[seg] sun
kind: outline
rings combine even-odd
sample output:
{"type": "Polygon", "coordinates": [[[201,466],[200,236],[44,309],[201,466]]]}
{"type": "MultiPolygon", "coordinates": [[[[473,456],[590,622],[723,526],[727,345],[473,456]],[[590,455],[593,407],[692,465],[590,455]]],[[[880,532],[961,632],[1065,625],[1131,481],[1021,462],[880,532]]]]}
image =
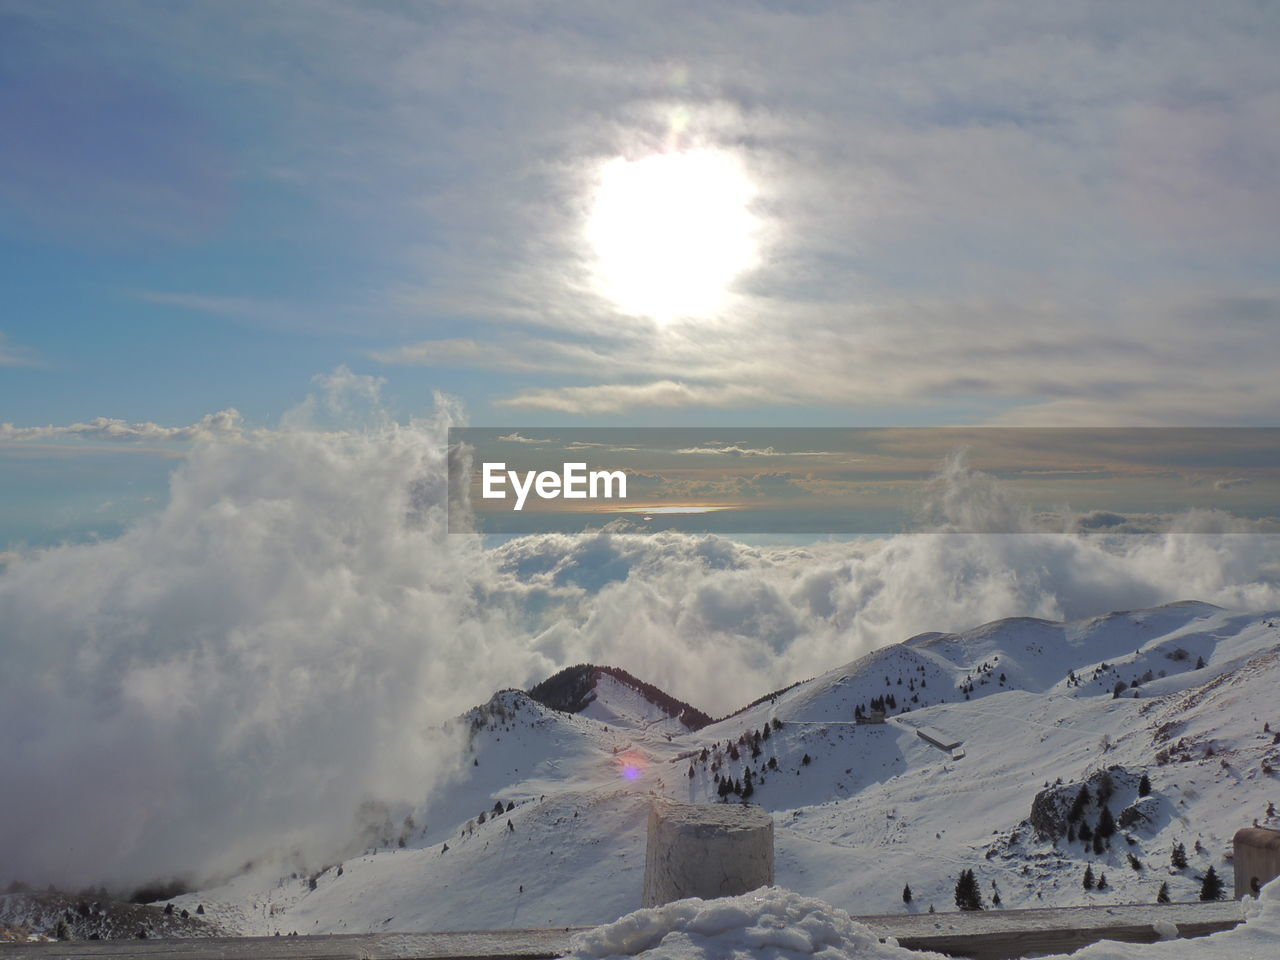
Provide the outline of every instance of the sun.
{"type": "Polygon", "coordinates": [[[597,289],[628,314],[653,318],[660,322],[709,316],[723,305],[733,280],[755,263],[757,223],[749,208],[755,190],[740,161],[731,153],[709,150],[653,154],[634,161],[619,157],[604,163],[585,233],[595,255],[594,279],[597,289]]]}

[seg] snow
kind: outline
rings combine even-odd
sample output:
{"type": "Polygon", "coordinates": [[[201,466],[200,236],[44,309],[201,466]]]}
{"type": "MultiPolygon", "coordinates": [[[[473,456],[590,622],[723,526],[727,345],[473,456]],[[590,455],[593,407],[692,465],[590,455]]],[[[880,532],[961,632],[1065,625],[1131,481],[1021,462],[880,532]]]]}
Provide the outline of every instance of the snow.
{"type": "Polygon", "coordinates": [[[1045,960],[1094,960],[1273,960],[1280,955],[1280,879],[1266,885],[1257,901],[1250,900],[1242,904],[1246,921],[1233,929],[1208,936],[1188,939],[1166,940],[1149,945],[1123,944],[1104,940],[1073,953],[1055,955],[1045,960]]]}
{"type": "Polygon", "coordinates": [[[389,811],[393,837],[322,871],[272,864],[174,901],[244,934],[390,931],[598,925],[640,906],[647,814],[654,795],[689,802],[716,802],[716,773],[740,780],[751,769],[755,802],[775,819],[775,879],[779,885],[858,915],[952,911],[954,882],[961,869],[973,869],[987,903],[998,888],[1003,908],[1153,903],[1163,882],[1174,901],[1198,899],[1200,876],[1212,865],[1230,885],[1229,847],[1233,832],[1254,822],[1280,827],[1266,812],[1280,798],[1280,746],[1264,724],[1280,732],[1280,631],[1275,614],[1247,615],[1203,604],[1178,604],[1064,624],[1009,619],[962,634],[930,634],[877,651],[693,733],[670,729],[623,684],[601,683],[588,713],[573,715],[549,710],[518,691],[505,691],[455,724],[470,741],[465,765],[417,809],[389,811]],[[1029,822],[1034,797],[1060,780],[1065,792],[1106,768],[1117,767],[1113,816],[1129,809],[1146,817],[1119,831],[1101,854],[1064,838],[1040,840],[1029,822]],[[853,725],[854,708],[891,691],[899,704],[884,725],[853,725]],[[965,743],[960,761],[918,738],[917,726],[932,726],[965,743]],[[731,761],[725,744],[770,726],[757,759],[745,744],[731,761]],[[1086,866],[1107,876],[1108,889],[1086,891],[1080,882],[1086,866]],[[1138,695],[1112,696],[1118,679],[1139,679],[1138,695]],[[1173,870],[1168,852],[1184,842],[1190,866],[1173,870]],[[1152,794],[1137,805],[1136,782],[1142,772],[1150,778],[1152,794]],[[409,813],[416,825],[401,849],[394,836],[409,813]],[[904,906],[900,891],[909,882],[915,899],[904,906]]]}
{"type": "MultiPolygon", "coordinates": [[[[569,960],[601,960],[630,957],[646,960],[745,960],[819,957],[834,960],[940,960],[942,954],[904,949],[891,940],[881,943],[871,930],[831,904],[774,886],[737,897],[705,901],[691,898],[656,908],[638,910],[614,922],[573,936],[569,960]]],[[[1258,901],[1244,904],[1245,922],[1233,929],[1205,937],[1179,940],[1175,926],[1162,920],[1153,925],[1163,941],[1148,945],[1103,941],[1073,953],[1045,956],[1045,960],[1275,960],[1280,942],[1280,882],[1268,884],[1258,901]]]]}
{"type": "Polygon", "coordinates": [[[688,729],[679,718],[669,716],[665,710],[651,701],[641,692],[605,673],[597,679],[594,690],[594,699],[577,715],[622,728],[632,728],[653,733],[679,735],[687,733],[688,729]]]}
{"type": "Polygon", "coordinates": [[[614,922],[574,936],[568,960],[600,960],[617,957],[636,957],[669,960],[718,960],[726,958],[758,958],[765,960],[818,957],[828,960],[857,957],[872,960],[943,960],[939,953],[906,950],[891,943],[882,943],[867,927],[854,921],[846,912],[821,901],[774,886],[735,897],[712,900],[686,899],[659,907],[638,910],[614,922]]]}

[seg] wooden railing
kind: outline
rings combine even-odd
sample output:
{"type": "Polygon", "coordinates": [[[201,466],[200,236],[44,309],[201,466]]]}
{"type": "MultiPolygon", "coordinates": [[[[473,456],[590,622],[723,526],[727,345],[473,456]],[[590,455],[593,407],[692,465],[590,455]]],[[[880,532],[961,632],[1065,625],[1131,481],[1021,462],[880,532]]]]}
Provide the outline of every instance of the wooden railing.
{"type": "MultiPolygon", "coordinates": [[[[1151,943],[1158,939],[1155,923],[1173,923],[1182,937],[1197,937],[1232,928],[1241,922],[1241,903],[1229,901],[1159,905],[1147,904],[858,917],[882,938],[895,937],[901,946],[979,960],[1003,960],[1034,954],[1071,951],[1102,939],[1151,943]]],[[[47,943],[0,943],[2,960],[284,960],[551,960],[566,954],[574,928],[491,931],[277,937],[75,941],[47,943]]]]}

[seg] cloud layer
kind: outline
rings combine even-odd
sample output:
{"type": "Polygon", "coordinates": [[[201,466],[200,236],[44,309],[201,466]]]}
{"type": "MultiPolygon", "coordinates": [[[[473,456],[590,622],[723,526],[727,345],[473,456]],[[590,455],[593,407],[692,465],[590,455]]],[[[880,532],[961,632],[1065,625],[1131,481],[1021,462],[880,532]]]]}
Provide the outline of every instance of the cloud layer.
{"type": "Polygon", "coordinates": [[[155,441],[186,442],[216,436],[239,436],[242,431],[242,417],[236,409],[229,408],[212,414],[206,414],[196,423],[187,426],[169,427],[152,422],[131,423],[117,418],[98,417],[86,423],[24,427],[17,427],[8,422],[0,423],[0,441],[39,441],[60,438],[94,438],[115,441],[155,441]]]}
{"type": "MultiPolygon", "coordinates": [[[[0,581],[0,713],[7,787],[0,798],[0,843],[7,870],[27,881],[136,883],[159,876],[217,874],[274,851],[300,849],[313,859],[329,856],[352,835],[354,810],[367,797],[419,806],[454,760],[449,743],[428,736],[430,729],[506,685],[527,685],[570,663],[615,663],[714,713],[726,712],[769,690],[924,630],[960,629],[1003,616],[1073,617],[1190,598],[1243,607],[1280,607],[1280,556],[1275,537],[1197,534],[1118,538],[1028,535],[905,535],[877,541],[755,547],[718,538],[601,531],[590,536],[528,536],[486,548],[479,538],[445,534],[445,430],[455,415],[447,406],[432,420],[336,433],[296,426],[199,444],[173,475],[168,505],[114,540],[8,557],[0,581]]],[[[984,512],[1018,509],[980,477],[956,473],[938,507],[941,520],[979,526],[984,512]]]]}

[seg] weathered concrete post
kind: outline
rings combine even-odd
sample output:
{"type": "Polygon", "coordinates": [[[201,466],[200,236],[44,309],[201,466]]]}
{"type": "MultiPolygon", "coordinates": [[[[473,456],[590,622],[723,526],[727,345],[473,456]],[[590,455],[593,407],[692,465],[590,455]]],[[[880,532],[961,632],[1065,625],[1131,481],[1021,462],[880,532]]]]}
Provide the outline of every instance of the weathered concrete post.
{"type": "Polygon", "coordinates": [[[774,825],[771,815],[757,807],[734,804],[689,804],[659,799],[654,801],[649,818],[643,896],[643,906],[650,907],[689,897],[709,899],[740,894],[772,883],[774,874],[774,825]]]}
{"type": "Polygon", "coordinates": [[[1233,851],[1235,898],[1239,900],[1247,896],[1257,896],[1262,886],[1280,875],[1280,830],[1266,828],[1252,827],[1238,830],[1233,839],[1233,851]]]}

